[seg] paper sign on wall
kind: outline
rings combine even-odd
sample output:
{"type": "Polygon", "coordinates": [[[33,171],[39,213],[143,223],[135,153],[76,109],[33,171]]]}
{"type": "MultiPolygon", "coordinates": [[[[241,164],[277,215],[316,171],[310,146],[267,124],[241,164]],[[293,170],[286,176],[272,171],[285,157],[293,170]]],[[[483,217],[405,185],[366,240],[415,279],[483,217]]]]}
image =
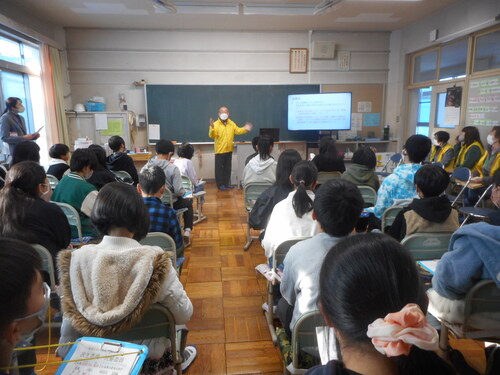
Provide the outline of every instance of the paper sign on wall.
{"type": "Polygon", "coordinates": [[[149,124],[148,127],[148,134],[149,144],[153,144],[157,141],[160,140],[160,125],[158,124],[149,124]]]}
{"type": "Polygon", "coordinates": [[[95,120],[95,126],[96,130],[107,130],[108,128],[107,118],[107,114],[97,114],[97,112],[94,116],[95,120]]]}
{"type": "Polygon", "coordinates": [[[358,108],[357,112],[371,112],[372,110],[372,102],[368,101],[364,102],[358,102],[358,108]]]}
{"type": "Polygon", "coordinates": [[[108,120],[107,123],[107,128],[101,132],[102,135],[106,135],[110,136],[117,135],[123,135],[123,122],[120,118],[116,120],[108,120]]]}
{"type": "Polygon", "coordinates": [[[366,127],[375,127],[380,126],[380,113],[365,113],[363,116],[363,125],[366,127]]]}

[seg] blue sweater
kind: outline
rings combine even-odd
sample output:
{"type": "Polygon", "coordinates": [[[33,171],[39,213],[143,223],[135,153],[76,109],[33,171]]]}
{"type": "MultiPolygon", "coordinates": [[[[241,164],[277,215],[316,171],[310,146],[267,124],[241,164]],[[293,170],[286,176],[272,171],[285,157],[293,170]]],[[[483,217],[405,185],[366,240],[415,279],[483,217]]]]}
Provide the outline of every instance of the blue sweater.
{"type": "Polygon", "coordinates": [[[464,226],[458,230],[452,235],[448,252],[443,255],[437,266],[432,282],[433,287],[437,293],[444,297],[451,299],[463,299],[472,286],[483,279],[490,279],[495,281],[499,289],[500,287],[500,227],[482,222],[464,226]]]}

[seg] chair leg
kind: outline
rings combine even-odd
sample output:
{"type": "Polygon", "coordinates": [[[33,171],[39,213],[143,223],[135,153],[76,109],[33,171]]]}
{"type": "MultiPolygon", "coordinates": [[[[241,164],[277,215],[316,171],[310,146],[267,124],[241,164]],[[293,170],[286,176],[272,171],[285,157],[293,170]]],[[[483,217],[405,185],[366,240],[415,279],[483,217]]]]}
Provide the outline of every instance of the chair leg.
{"type": "Polygon", "coordinates": [[[251,235],[251,229],[248,223],[247,225],[247,241],[245,245],[244,246],[244,250],[247,251],[251,245],[253,239],[251,235]]]}
{"type": "Polygon", "coordinates": [[[441,323],[441,330],[439,338],[439,346],[441,350],[447,351],[449,347],[449,343],[448,332],[449,332],[448,327],[441,323]]]}
{"type": "Polygon", "coordinates": [[[275,329],[274,322],[274,312],[273,314],[274,304],[273,285],[269,280],[268,282],[268,287],[267,289],[268,297],[267,301],[268,305],[268,310],[265,314],[266,319],[273,343],[276,347],[278,344],[278,342],[275,329]]]}

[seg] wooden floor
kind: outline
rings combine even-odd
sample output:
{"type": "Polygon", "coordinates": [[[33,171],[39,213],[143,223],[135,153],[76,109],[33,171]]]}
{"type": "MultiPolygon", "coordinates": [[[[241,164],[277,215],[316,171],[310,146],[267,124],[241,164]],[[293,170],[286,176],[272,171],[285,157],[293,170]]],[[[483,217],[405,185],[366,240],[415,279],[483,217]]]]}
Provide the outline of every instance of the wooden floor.
{"type": "MultiPolygon", "coordinates": [[[[194,313],[188,325],[190,329],[187,343],[196,345],[199,351],[198,358],[188,371],[187,375],[208,374],[282,374],[282,364],[279,352],[273,345],[261,307],[266,295],[266,284],[263,277],[256,275],[254,267],[266,261],[259,243],[255,241],[247,252],[243,251],[245,240],[246,216],[243,204],[243,192],[236,190],[221,192],[216,190],[213,184],[206,184],[206,201],[203,210],[208,219],[196,225],[193,231],[192,245],[186,249],[186,262],[180,278],[194,306],[194,313]]],[[[459,345],[453,344],[461,350],[473,366],[484,371],[485,362],[482,344],[471,340],[460,340],[459,345]]],[[[52,366],[43,371],[36,371],[40,374],[53,374],[58,366],[52,366]]],[[[42,364],[46,357],[41,351],[37,361],[42,364]]]]}

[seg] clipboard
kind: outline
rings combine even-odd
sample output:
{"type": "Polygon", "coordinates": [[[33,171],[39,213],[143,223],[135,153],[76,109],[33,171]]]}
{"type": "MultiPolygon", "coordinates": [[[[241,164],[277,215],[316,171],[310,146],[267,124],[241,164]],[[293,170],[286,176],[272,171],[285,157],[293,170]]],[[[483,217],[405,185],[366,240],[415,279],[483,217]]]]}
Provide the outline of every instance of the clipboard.
{"type": "MultiPolygon", "coordinates": [[[[90,337],[83,337],[76,340],[77,344],[74,344],[64,359],[66,361],[76,359],[75,355],[78,351],[79,344],[84,342],[90,345],[99,347],[97,356],[103,356],[117,354],[122,352],[139,351],[143,351],[135,355],[132,354],[128,355],[77,362],[63,363],[56,372],[56,375],[77,374],[108,374],[106,373],[123,375],[125,374],[138,375],[148,354],[148,346],[141,345],[120,341],[102,338],[90,337]],[[114,362],[122,362],[117,359],[130,357],[129,361],[133,362],[133,366],[126,371],[110,368],[114,362]],[[86,362],[88,363],[93,362],[92,366],[84,365],[82,369],[75,369],[75,366],[81,366],[86,362]],[[98,360],[102,366],[95,366],[98,360]]],[[[79,358],[84,358],[84,356],[79,356],[76,354],[79,358]]],[[[96,356],[92,354],[90,357],[96,356]]]]}
{"type": "Polygon", "coordinates": [[[439,260],[428,260],[426,261],[417,261],[418,265],[431,274],[434,275],[437,265],[439,260]]]}

